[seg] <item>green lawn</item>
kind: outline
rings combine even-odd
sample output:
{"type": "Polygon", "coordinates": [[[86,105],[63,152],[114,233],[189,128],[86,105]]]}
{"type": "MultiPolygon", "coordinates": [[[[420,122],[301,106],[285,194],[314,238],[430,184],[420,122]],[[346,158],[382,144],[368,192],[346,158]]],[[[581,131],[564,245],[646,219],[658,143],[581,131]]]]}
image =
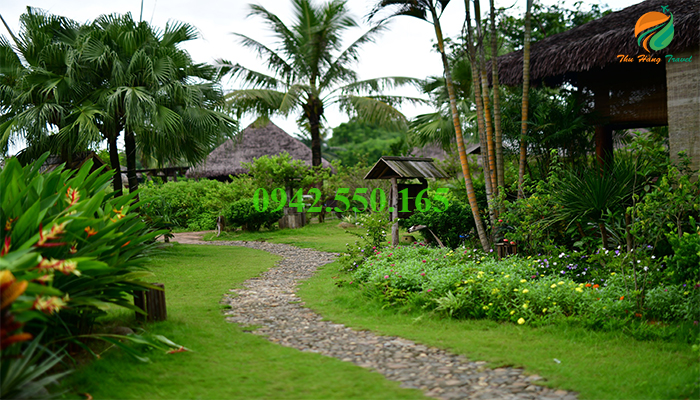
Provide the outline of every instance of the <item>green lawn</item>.
{"type": "Polygon", "coordinates": [[[96,399],[232,399],[339,399],[360,398],[389,399],[425,399],[420,391],[401,389],[398,383],[385,380],[382,376],[348,363],[311,353],[306,353],[273,344],[263,338],[245,333],[237,325],[225,322],[220,303],[222,295],[245,280],[258,275],[273,265],[278,258],[261,251],[237,247],[176,245],[171,250],[155,258],[150,267],[156,276],[154,280],[165,284],[169,321],[147,326],[149,331],[163,335],[194,351],[174,354],[164,354],[160,351],[147,354],[153,362],[148,364],[137,362],[115,349],[107,351],[100,360],[93,361],[67,378],[63,386],[70,391],[69,398],[81,398],[76,393],[89,393],[96,399]]]}
{"type": "Polygon", "coordinates": [[[446,348],[475,360],[486,360],[493,366],[511,366],[524,367],[528,373],[537,374],[546,378],[550,386],[580,392],[580,399],[641,399],[698,398],[698,389],[693,390],[693,382],[697,382],[700,375],[699,361],[688,345],[662,342],[640,342],[620,333],[594,332],[580,328],[560,325],[539,328],[482,320],[455,320],[416,311],[398,311],[382,308],[381,304],[369,302],[358,289],[345,287],[339,288],[333,284],[340,275],[337,264],[327,264],[310,280],[303,284],[299,294],[308,306],[334,322],[362,329],[369,329],[381,334],[401,336],[432,346],[446,348]]]}
{"type": "Polygon", "coordinates": [[[328,218],[323,224],[314,223],[298,229],[279,229],[270,231],[252,232],[234,231],[236,232],[223,232],[217,239],[216,234],[205,234],[204,240],[230,240],[253,241],[266,241],[277,243],[291,244],[303,248],[312,248],[323,251],[332,252],[343,252],[346,248],[346,243],[351,243],[358,239],[356,236],[346,233],[346,230],[358,232],[364,231],[358,228],[350,228],[346,229],[338,227],[340,220],[333,218],[328,218]]]}
{"type": "MultiPolygon", "coordinates": [[[[191,353],[151,354],[153,364],[138,364],[114,350],[73,375],[66,383],[75,393],[87,392],[98,398],[422,398],[419,392],[400,389],[397,384],[351,364],[274,345],[261,338],[243,333],[236,325],[224,322],[218,302],[229,289],[270,267],[276,259],[266,253],[244,248],[175,245],[172,250],[154,260],[151,265],[157,280],[166,284],[169,321],[148,326],[149,331],[162,334],[195,351],[191,353]]],[[[545,377],[550,385],[579,392],[582,399],[606,399],[699,398],[698,387],[693,385],[700,375],[700,363],[687,344],[656,341],[637,341],[621,333],[594,332],[576,327],[561,325],[537,328],[484,321],[444,319],[418,310],[398,312],[367,301],[357,289],[335,287],[333,278],[339,276],[337,264],[329,264],[301,288],[300,295],[309,306],[333,321],[389,335],[398,335],[430,345],[446,348],[475,360],[486,360],[493,366],[514,365],[545,377]]],[[[264,240],[335,252],[343,251],[345,244],[356,239],[337,226],[339,221],[332,220],[323,224],[314,224],[301,229],[251,233],[228,233],[224,240],[264,240]]]]}

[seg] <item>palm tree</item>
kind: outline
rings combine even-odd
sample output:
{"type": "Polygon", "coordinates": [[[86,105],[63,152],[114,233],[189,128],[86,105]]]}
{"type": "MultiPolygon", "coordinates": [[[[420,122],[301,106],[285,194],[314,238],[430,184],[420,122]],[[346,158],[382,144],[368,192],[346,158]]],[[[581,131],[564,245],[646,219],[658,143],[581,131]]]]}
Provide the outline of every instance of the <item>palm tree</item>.
{"type": "Polygon", "coordinates": [[[0,152],[7,153],[9,144],[20,138],[26,140],[27,146],[18,156],[25,161],[31,161],[47,150],[59,155],[63,161],[70,162],[74,152],[87,149],[91,145],[101,141],[99,133],[90,122],[90,116],[98,112],[91,104],[83,103],[84,96],[89,90],[89,83],[81,76],[83,71],[78,61],[76,46],[81,26],[70,19],[48,14],[42,11],[28,7],[26,13],[21,16],[21,29],[18,37],[11,33],[14,46],[4,37],[0,37],[0,116],[0,152]]]}
{"type": "MultiPolygon", "coordinates": [[[[483,226],[474,190],[470,170],[467,161],[462,130],[455,92],[448,60],[445,49],[444,40],[440,23],[440,17],[450,0],[379,0],[370,14],[370,18],[374,17],[377,13],[388,8],[393,9],[390,15],[383,20],[401,15],[414,17],[432,24],[435,31],[438,47],[443,64],[443,69],[450,102],[450,107],[462,170],[464,177],[468,198],[481,244],[485,251],[490,250],[490,243],[483,226]]],[[[474,76],[477,70],[472,69],[474,76]]]]}
{"type": "Polygon", "coordinates": [[[518,188],[518,197],[523,199],[524,195],[523,187],[525,167],[527,152],[526,142],[527,134],[527,126],[529,102],[530,58],[531,15],[532,0],[527,0],[525,20],[525,31],[523,53],[523,94],[522,99],[520,149],[519,158],[518,188]]]}
{"type": "Polygon", "coordinates": [[[132,192],[138,188],[136,172],[137,145],[143,157],[156,159],[160,165],[183,159],[193,164],[201,161],[220,140],[221,136],[234,134],[238,124],[229,116],[218,110],[224,106],[223,94],[215,83],[216,71],[213,67],[194,63],[187,52],[178,47],[180,43],[197,38],[196,29],[190,25],[181,23],[168,23],[162,33],[144,22],[135,22],[130,14],[102,16],[95,20],[85,38],[81,54],[98,76],[102,77],[101,84],[92,94],[92,99],[104,110],[105,116],[99,122],[103,133],[110,143],[110,159],[117,157],[116,142],[120,132],[124,132],[129,188],[132,192]]]}
{"type": "Polygon", "coordinates": [[[230,102],[240,113],[251,112],[265,118],[273,114],[287,115],[296,111],[301,111],[298,123],[311,133],[312,166],[321,166],[321,125],[325,109],[334,102],[350,114],[366,122],[378,124],[388,128],[406,129],[407,120],[394,106],[405,100],[416,101],[420,100],[394,96],[379,95],[380,91],[404,84],[419,84],[418,80],[412,78],[394,77],[357,81],[357,75],[349,66],[358,59],[358,50],[362,45],[373,42],[379,33],[385,30],[385,26],[381,24],[374,26],[346,48],[342,48],[342,32],[359,24],[349,15],[345,0],[333,0],[321,6],[316,6],[309,0],[293,0],[295,20],[289,27],[273,13],[259,5],[250,5],[250,15],[262,18],[270,27],[279,44],[278,49],[273,49],[243,34],[235,34],[244,46],[254,50],[267,61],[267,65],[275,75],[264,74],[225,60],[219,60],[222,74],[241,79],[248,88],[233,91],[227,95],[230,102]],[[361,97],[357,93],[370,93],[361,97]]]}

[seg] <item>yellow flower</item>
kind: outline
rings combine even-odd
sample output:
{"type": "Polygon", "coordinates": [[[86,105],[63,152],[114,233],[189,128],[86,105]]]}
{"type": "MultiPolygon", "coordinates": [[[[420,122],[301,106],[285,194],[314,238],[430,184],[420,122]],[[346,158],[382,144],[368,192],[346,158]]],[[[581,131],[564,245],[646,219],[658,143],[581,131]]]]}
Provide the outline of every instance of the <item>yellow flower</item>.
{"type": "Polygon", "coordinates": [[[551,304],[555,305],[558,303],[554,302],[551,304]]]}
{"type": "Polygon", "coordinates": [[[515,312],[515,310],[514,310],[510,312],[510,315],[513,315],[515,312]]]}
{"type": "Polygon", "coordinates": [[[576,286],[575,291],[579,292],[583,292],[582,288],[581,287],[577,287],[576,286]]]}
{"type": "Polygon", "coordinates": [[[488,310],[490,308],[487,306],[483,306],[484,311],[485,310],[488,310]]]}
{"type": "Polygon", "coordinates": [[[615,274],[615,272],[613,272],[612,271],[611,276],[614,276],[615,274]]]}
{"type": "Polygon", "coordinates": [[[682,294],[685,295],[689,294],[689,291],[686,291],[682,294]]]}
{"type": "Polygon", "coordinates": [[[529,292],[529,290],[527,289],[523,289],[522,293],[525,294],[529,292]]]}
{"type": "Polygon", "coordinates": [[[495,280],[493,279],[489,279],[489,282],[493,282],[495,280]]]}
{"type": "Polygon", "coordinates": [[[505,275],[505,278],[509,278],[510,276],[509,275],[505,275]]]}
{"type": "Polygon", "coordinates": [[[517,322],[521,325],[525,323],[525,319],[523,318],[519,318],[517,322]]]}
{"type": "Polygon", "coordinates": [[[527,309],[528,308],[528,304],[523,304],[522,308],[527,309]]]}
{"type": "Polygon", "coordinates": [[[522,279],[521,278],[520,283],[525,283],[528,282],[524,279],[522,279]]]}
{"type": "Polygon", "coordinates": [[[556,284],[553,284],[549,287],[554,288],[558,287],[557,286],[556,284]]]}
{"type": "Polygon", "coordinates": [[[563,285],[564,283],[565,282],[562,281],[558,282],[558,285],[563,285]]]}
{"type": "Polygon", "coordinates": [[[517,292],[520,290],[516,288],[512,291],[517,292]]]}
{"type": "Polygon", "coordinates": [[[545,313],[546,313],[547,309],[548,308],[543,308],[542,312],[545,313]]]}

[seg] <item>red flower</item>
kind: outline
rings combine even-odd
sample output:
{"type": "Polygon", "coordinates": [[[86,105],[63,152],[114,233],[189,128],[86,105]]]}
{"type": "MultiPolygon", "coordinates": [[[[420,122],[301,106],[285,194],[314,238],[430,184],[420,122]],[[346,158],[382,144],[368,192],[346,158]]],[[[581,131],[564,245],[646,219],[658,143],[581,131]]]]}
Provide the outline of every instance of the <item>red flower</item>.
{"type": "Polygon", "coordinates": [[[5,241],[2,250],[0,250],[0,256],[2,256],[6,255],[9,251],[10,247],[11,239],[8,235],[5,239],[5,241]]]}

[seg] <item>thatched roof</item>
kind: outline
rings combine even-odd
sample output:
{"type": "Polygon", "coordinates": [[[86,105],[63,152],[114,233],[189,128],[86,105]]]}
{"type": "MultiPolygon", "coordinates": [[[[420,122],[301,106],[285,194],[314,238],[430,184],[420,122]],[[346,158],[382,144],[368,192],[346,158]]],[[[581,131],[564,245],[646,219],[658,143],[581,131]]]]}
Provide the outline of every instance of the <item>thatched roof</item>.
{"type": "MultiPolygon", "coordinates": [[[[572,29],[546,38],[531,45],[530,70],[531,80],[536,82],[548,77],[562,76],[570,72],[581,72],[603,67],[607,64],[619,62],[618,55],[628,55],[636,59],[637,55],[649,54],[637,44],[634,33],[636,23],[640,16],[651,11],[661,11],[661,6],[668,6],[668,11],[673,14],[674,36],[669,46],[660,51],[651,53],[652,57],[661,58],[662,64],[666,62],[665,55],[678,53],[700,46],[700,0],[647,0],[572,29]]],[[[523,66],[523,51],[519,50],[499,57],[499,82],[504,85],[514,86],[522,84],[523,66]]]]}
{"type": "MultiPolygon", "coordinates": [[[[301,160],[310,166],[312,156],[311,149],[293,137],[271,122],[267,126],[257,127],[252,124],[240,133],[239,137],[233,140],[229,139],[210,153],[203,164],[188,170],[186,176],[192,178],[219,178],[246,173],[247,169],[243,167],[242,162],[251,162],[255,159],[267,155],[272,156],[287,152],[292,158],[301,160]]],[[[321,164],[325,167],[330,167],[330,163],[323,159],[321,164]]]]}

